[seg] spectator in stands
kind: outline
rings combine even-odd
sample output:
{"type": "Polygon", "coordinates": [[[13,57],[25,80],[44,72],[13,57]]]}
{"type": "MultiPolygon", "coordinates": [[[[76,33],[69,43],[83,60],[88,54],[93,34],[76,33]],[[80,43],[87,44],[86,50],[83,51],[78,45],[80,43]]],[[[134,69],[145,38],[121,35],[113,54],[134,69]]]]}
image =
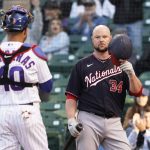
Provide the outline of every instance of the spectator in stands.
{"type": "Polygon", "coordinates": [[[142,0],[109,0],[111,3],[115,5],[116,9],[114,17],[114,22],[116,26],[116,28],[120,27],[122,28],[126,28],[127,30],[127,32],[131,39],[132,40],[134,52],[133,53],[132,63],[135,64],[136,60],[142,55],[142,21],[143,17],[142,8],[143,5],[142,5],[144,1],[142,0]]]}
{"type": "MultiPolygon", "coordinates": [[[[42,14],[40,7],[40,0],[31,0],[31,4],[33,8],[32,14],[33,12],[34,20],[32,24],[31,23],[31,28],[27,31],[29,32],[28,35],[27,40],[26,38],[25,43],[38,44],[42,34],[43,25],[42,14]]],[[[7,36],[5,36],[3,40],[4,41],[2,42],[7,41],[7,36]]]]}
{"type": "Polygon", "coordinates": [[[148,89],[144,88],[143,87],[142,96],[139,97],[135,97],[135,99],[134,103],[132,107],[128,108],[127,112],[126,112],[123,124],[123,128],[127,131],[127,137],[133,128],[135,124],[135,119],[138,117],[136,116],[143,117],[145,111],[149,110],[150,108],[150,93],[148,89]]]}
{"type": "Polygon", "coordinates": [[[131,147],[132,150],[149,150],[150,148],[150,109],[146,111],[143,117],[144,118],[142,118],[138,116],[136,118],[135,123],[135,127],[134,125],[133,129],[128,138],[130,143],[131,147]]]}
{"type": "Polygon", "coordinates": [[[89,37],[91,36],[91,33],[94,27],[99,24],[105,24],[105,19],[101,17],[96,14],[96,2],[95,4],[94,0],[85,0],[83,3],[83,4],[85,8],[85,9],[84,13],[77,17],[75,20],[76,23],[75,24],[71,29],[71,33],[74,34],[79,34],[89,37]]]}
{"type": "Polygon", "coordinates": [[[72,18],[75,18],[79,16],[84,13],[84,6],[82,2],[82,0],[78,0],[73,2],[71,7],[70,16],[68,17],[72,18]]]}
{"type": "Polygon", "coordinates": [[[32,41],[32,43],[38,44],[40,40],[42,35],[43,23],[43,18],[40,6],[40,0],[30,0],[31,2],[32,7],[33,5],[33,10],[34,20],[33,24],[31,26],[30,34],[29,39],[30,37],[29,41],[32,41]]]}
{"type": "Polygon", "coordinates": [[[69,49],[69,43],[70,45],[69,38],[69,37],[67,33],[63,31],[61,20],[59,19],[54,18],[54,20],[53,18],[49,24],[49,28],[48,31],[41,39],[40,44],[39,44],[43,51],[48,55],[49,59],[50,59],[51,54],[67,54],[69,49]]]}
{"type": "MultiPolygon", "coordinates": [[[[95,2],[96,6],[96,14],[101,17],[105,17],[109,19],[109,18],[112,19],[115,11],[115,9],[114,5],[113,5],[108,1],[110,0],[92,0],[95,2]]],[[[75,18],[83,14],[85,10],[85,8],[83,4],[83,3],[90,2],[90,0],[76,0],[78,1],[74,1],[72,4],[70,15],[70,18],[75,18]]]]}
{"type": "Polygon", "coordinates": [[[111,4],[109,0],[94,0],[96,4],[96,14],[101,17],[105,17],[103,18],[107,20],[106,21],[109,19],[112,19],[114,15],[115,11],[115,7],[116,6],[112,5],[112,2],[111,4]]]}
{"type": "Polygon", "coordinates": [[[43,28],[43,32],[42,32],[44,36],[48,30],[49,25],[50,21],[54,18],[61,18],[61,12],[60,7],[58,3],[54,1],[51,1],[47,0],[44,5],[43,8],[43,21],[44,25],[43,28]]]}

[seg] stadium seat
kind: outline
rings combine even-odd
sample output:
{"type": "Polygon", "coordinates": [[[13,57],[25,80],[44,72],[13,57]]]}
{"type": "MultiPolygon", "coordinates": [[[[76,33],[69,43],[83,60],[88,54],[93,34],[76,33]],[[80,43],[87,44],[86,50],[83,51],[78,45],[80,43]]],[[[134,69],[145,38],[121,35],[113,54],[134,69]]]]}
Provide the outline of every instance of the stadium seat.
{"type": "Polygon", "coordinates": [[[70,28],[74,25],[76,20],[73,18],[68,18],[68,27],[70,28]]]}
{"type": "Polygon", "coordinates": [[[0,30],[0,43],[2,41],[5,36],[5,32],[1,29],[0,30]]]}
{"type": "Polygon", "coordinates": [[[141,81],[143,85],[143,87],[148,88],[150,91],[150,71],[146,71],[146,72],[141,73],[139,77],[139,78],[141,81]]]}
{"type": "Polygon", "coordinates": [[[93,52],[93,48],[91,42],[88,42],[86,43],[79,48],[75,54],[78,59],[80,59],[92,53],[93,52]]]}
{"type": "Polygon", "coordinates": [[[124,117],[128,108],[132,106],[134,102],[134,97],[127,94],[124,107],[123,112],[121,116],[121,119],[123,122],[124,118],[124,117]]]}
{"type": "Polygon", "coordinates": [[[150,35],[148,36],[144,36],[143,39],[143,43],[150,43],[150,35]]]}
{"type": "Polygon", "coordinates": [[[145,0],[144,4],[143,5],[144,8],[150,8],[150,0],[145,0]]]}
{"type": "Polygon", "coordinates": [[[143,10],[144,12],[144,16],[143,14],[144,18],[145,19],[150,18],[150,7],[143,10]]]}
{"type": "Polygon", "coordinates": [[[66,77],[62,74],[58,73],[54,73],[53,76],[53,87],[59,87],[57,86],[62,87],[66,87],[68,81],[68,77],[66,77]]]}
{"type": "Polygon", "coordinates": [[[72,68],[76,62],[77,61],[75,55],[53,55],[52,59],[48,61],[48,65],[50,68],[51,72],[60,72],[65,75],[71,74],[70,73],[72,69],[72,68]]]}
{"type": "Polygon", "coordinates": [[[65,134],[64,135],[65,127],[64,121],[63,118],[62,120],[60,116],[51,112],[42,112],[43,121],[46,128],[46,132],[48,137],[48,141],[50,149],[61,150],[63,146],[65,134]],[[57,148],[53,146],[57,145],[57,148]]]}
{"type": "Polygon", "coordinates": [[[60,146],[61,140],[60,142],[59,136],[49,136],[48,139],[48,147],[53,150],[61,150],[60,146]]]}
{"type": "Polygon", "coordinates": [[[70,48],[69,53],[73,54],[84,44],[85,44],[88,39],[86,36],[78,35],[72,35],[68,36],[70,37],[70,48]]]}
{"type": "Polygon", "coordinates": [[[54,111],[62,109],[64,109],[64,103],[58,102],[42,102],[40,105],[40,110],[43,111],[54,111]]]}
{"type": "MultiPolygon", "coordinates": [[[[150,36],[150,26],[143,26],[143,42],[145,42],[145,38],[148,38],[146,37],[150,36]]],[[[146,41],[147,41],[148,40],[146,40],[146,41]]]]}
{"type": "Polygon", "coordinates": [[[51,92],[51,95],[57,95],[65,92],[65,87],[64,87],[57,86],[53,88],[51,92]]]}
{"type": "Polygon", "coordinates": [[[51,94],[49,98],[49,100],[50,102],[54,102],[58,103],[59,102],[65,102],[66,98],[64,93],[59,93],[57,94],[51,94]]]}
{"type": "Polygon", "coordinates": [[[47,0],[40,0],[40,5],[43,7],[47,0]]]}

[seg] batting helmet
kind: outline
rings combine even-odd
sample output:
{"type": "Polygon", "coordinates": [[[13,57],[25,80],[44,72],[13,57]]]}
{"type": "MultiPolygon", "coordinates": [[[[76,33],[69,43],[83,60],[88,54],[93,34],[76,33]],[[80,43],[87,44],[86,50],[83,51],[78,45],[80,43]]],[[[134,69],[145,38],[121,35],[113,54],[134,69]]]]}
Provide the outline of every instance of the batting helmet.
{"type": "Polygon", "coordinates": [[[126,60],[130,58],[132,54],[132,44],[130,38],[129,39],[128,35],[124,34],[118,34],[114,36],[108,47],[108,50],[112,57],[112,60],[115,65],[119,65],[119,61],[117,60],[121,59],[126,60]]]}
{"type": "Polygon", "coordinates": [[[30,23],[33,21],[33,17],[31,13],[21,6],[19,5],[14,5],[16,6],[12,6],[7,12],[6,11],[3,18],[2,27],[5,30],[10,32],[15,31],[23,31],[28,25],[30,23]]]}

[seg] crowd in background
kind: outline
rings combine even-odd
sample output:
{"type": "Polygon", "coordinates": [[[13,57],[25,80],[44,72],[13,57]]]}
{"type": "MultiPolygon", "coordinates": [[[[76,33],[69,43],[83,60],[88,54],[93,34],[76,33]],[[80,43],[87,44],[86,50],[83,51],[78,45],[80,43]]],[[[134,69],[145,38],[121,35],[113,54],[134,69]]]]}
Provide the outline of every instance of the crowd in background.
{"type": "MultiPolygon", "coordinates": [[[[143,13],[142,8],[144,0],[129,0],[128,2],[124,0],[75,0],[77,1],[65,0],[67,1],[61,0],[56,1],[54,0],[47,0],[44,4],[40,4],[41,0],[31,0],[31,6],[32,12],[34,16],[34,22],[31,26],[30,35],[26,41],[35,44],[40,44],[41,47],[46,54],[65,54],[69,53],[69,47],[70,43],[69,39],[69,35],[76,34],[83,36],[85,36],[90,40],[92,30],[96,25],[101,24],[108,25],[109,27],[110,22],[114,24],[113,28],[111,29],[113,33],[117,33],[118,31],[123,32],[129,35],[132,41],[134,50],[131,59],[132,63],[135,64],[137,59],[139,59],[142,55],[142,25],[143,13]],[[72,23],[70,26],[70,19],[72,23]]],[[[5,36],[5,42],[7,39],[5,36]]]]}
{"type": "MultiPolygon", "coordinates": [[[[113,23],[114,26],[110,26],[113,34],[123,33],[128,34],[131,39],[133,46],[133,54],[130,61],[132,62],[135,67],[139,67],[136,65],[143,55],[142,41],[143,21],[143,12],[142,8],[144,0],[86,0],[78,0],[74,1],[64,0],[65,1],[47,0],[44,4],[40,4],[41,0],[31,0],[32,12],[34,16],[34,21],[31,26],[29,30],[29,36],[25,41],[34,44],[39,44],[39,45],[48,57],[49,60],[56,54],[61,54],[61,55],[70,53],[70,35],[80,35],[86,37],[87,41],[90,40],[91,34],[94,27],[99,24],[109,25],[113,23]]],[[[144,89],[143,95],[139,98],[135,98],[135,102],[133,106],[129,108],[125,116],[123,126],[126,131],[131,145],[133,149],[141,147],[145,150],[150,149],[150,93],[148,89],[144,89]]],[[[7,36],[2,40],[7,42],[7,36]]]]}

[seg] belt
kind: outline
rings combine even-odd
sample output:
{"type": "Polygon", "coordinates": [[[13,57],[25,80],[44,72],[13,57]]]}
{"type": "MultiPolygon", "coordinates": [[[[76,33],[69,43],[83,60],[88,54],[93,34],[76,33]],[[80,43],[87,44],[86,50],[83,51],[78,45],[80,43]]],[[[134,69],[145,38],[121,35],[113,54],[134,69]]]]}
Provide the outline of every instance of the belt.
{"type": "Polygon", "coordinates": [[[20,105],[33,105],[35,104],[31,102],[31,103],[19,104],[20,105]]]}
{"type": "Polygon", "coordinates": [[[112,113],[102,114],[90,112],[88,112],[94,114],[95,115],[109,119],[110,118],[114,118],[118,117],[118,116],[112,113]]]}

